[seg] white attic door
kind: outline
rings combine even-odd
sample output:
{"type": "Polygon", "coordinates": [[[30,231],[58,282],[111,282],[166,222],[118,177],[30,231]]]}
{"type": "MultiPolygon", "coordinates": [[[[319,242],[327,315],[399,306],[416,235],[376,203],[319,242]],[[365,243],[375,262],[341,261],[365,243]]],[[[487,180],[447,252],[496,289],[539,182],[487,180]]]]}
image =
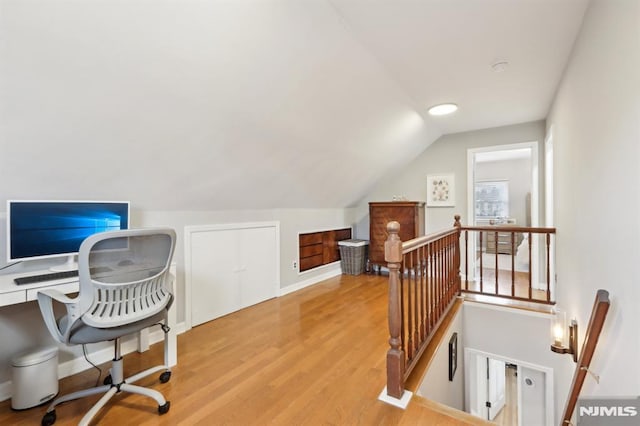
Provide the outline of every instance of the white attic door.
{"type": "Polygon", "coordinates": [[[225,225],[198,227],[186,227],[185,232],[185,256],[187,319],[191,318],[191,326],[198,325],[277,296],[279,285],[279,224],[271,223],[225,225]]]}

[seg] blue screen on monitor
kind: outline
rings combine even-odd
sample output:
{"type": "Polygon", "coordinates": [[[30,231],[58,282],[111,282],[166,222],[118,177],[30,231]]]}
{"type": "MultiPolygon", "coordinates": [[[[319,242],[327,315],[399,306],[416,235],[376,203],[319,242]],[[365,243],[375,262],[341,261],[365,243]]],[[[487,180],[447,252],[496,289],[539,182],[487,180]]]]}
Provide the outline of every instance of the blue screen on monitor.
{"type": "Polygon", "coordinates": [[[113,230],[128,229],[129,223],[129,202],[69,202],[47,201],[8,201],[8,254],[9,260],[14,260],[56,256],[77,253],[82,242],[87,237],[96,233],[113,230]]]}

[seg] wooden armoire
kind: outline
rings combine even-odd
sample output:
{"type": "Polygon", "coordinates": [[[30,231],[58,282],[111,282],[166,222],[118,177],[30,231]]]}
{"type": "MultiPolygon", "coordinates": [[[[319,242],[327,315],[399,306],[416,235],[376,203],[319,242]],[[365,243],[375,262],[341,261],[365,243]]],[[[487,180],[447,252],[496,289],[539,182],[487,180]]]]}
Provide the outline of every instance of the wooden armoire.
{"type": "Polygon", "coordinates": [[[391,221],[396,221],[400,223],[400,231],[399,235],[402,241],[406,241],[421,236],[425,235],[425,203],[413,201],[393,201],[389,202],[369,202],[370,229],[369,260],[371,266],[377,266],[378,271],[381,265],[386,267],[386,263],[384,257],[384,244],[387,238],[387,224],[391,221]]]}

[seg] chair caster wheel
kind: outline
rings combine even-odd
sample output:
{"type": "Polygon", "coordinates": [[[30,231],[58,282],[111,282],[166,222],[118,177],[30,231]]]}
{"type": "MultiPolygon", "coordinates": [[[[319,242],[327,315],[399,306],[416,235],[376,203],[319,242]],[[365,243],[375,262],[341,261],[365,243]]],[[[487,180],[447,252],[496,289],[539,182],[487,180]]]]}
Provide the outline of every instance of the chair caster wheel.
{"type": "Polygon", "coordinates": [[[105,385],[112,385],[113,383],[112,376],[109,374],[104,378],[103,383],[105,385]]]}
{"type": "Polygon", "coordinates": [[[160,375],[159,379],[161,383],[165,383],[169,381],[171,377],[171,371],[165,371],[160,375]]]}
{"type": "Polygon", "coordinates": [[[56,420],[56,413],[54,409],[53,411],[47,412],[43,417],[41,423],[42,426],[50,426],[54,424],[56,420]]]}
{"type": "Polygon", "coordinates": [[[160,415],[166,414],[169,411],[170,407],[170,401],[165,401],[167,402],[163,405],[158,406],[158,411],[160,415]]]}

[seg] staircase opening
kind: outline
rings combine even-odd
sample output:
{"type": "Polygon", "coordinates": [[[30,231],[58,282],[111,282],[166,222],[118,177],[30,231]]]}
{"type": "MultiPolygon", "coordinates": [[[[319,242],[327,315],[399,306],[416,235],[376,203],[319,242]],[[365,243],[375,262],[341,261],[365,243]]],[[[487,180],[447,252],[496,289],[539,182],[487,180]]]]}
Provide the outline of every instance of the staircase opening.
{"type": "Polygon", "coordinates": [[[502,425],[519,426],[553,424],[553,370],[549,368],[540,366],[498,355],[467,348],[465,352],[466,364],[467,369],[465,373],[465,394],[467,411],[474,416],[502,425]]]}

